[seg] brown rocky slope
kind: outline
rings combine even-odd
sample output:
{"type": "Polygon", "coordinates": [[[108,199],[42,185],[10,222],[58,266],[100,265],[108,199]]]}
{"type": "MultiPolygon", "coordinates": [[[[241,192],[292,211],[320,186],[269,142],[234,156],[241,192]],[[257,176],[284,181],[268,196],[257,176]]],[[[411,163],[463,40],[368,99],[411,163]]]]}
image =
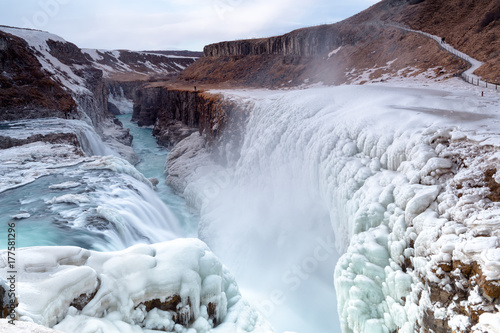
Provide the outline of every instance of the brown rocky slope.
{"type": "Polygon", "coordinates": [[[327,84],[356,83],[385,79],[389,76],[416,76],[420,74],[430,78],[444,78],[460,74],[468,67],[466,63],[440,48],[436,42],[423,36],[394,27],[396,23],[444,37],[453,47],[487,63],[475,73],[494,83],[500,71],[497,67],[498,47],[498,20],[500,16],[500,6],[497,2],[466,0],[447,1],[443,0],[384,0],[357,15],[338,23],[296,30],[285,35],[268,38],[216,43],[205,47],[204,57],[182,73],[181,79],[190,82],[216,83],[231,82],[244,85],[269,87],[296,86],[304,83],[323,82],[327,84]]]}
{"type": "Polygon", "coordinates": [[[76,104],[71,95],[63,89],[60,85],[53,81],[48,73],[43,71],[37,59],[29,50],[27,43],[22,39],[12,35],[0,31],[0,120],[10,120],[19,118],[21,113],[26,117],[30,118],[43,117],[64,117],[65,112],[72,112],[76,108],[76,104]]]}

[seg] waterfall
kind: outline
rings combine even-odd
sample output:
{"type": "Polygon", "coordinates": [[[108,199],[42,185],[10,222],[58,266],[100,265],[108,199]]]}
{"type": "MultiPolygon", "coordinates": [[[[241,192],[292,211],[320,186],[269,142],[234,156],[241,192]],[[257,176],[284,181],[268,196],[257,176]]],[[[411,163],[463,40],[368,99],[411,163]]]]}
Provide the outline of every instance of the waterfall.
{"type": "MultiPolygon", "coordinates": [[[[411,333],[417,313],[411,288],[412,276],[402,270],[404,257],[410,255],[415,232],[404,224],[425,210],[439,193],[438,176],[450,168],[450,162],[438,156],[445,146],[439,144],[450,139],[457,126],[477,128],[489,118],[470,114],[471,104],[444,91],[376,86],[343,86],[293,91],[233,91],[224,93],[242,105],[252,104],[239,152],[225,151],[226,156],[241,156],[224,167],[206,162],[218,159],[205,149],[198,134],[194,134],[171,152],[177,159],[170,162],[172,174],[171,182],[180,187],[185,179],[184,197],[201,207],[199,235],[235,274],[245,296],[252,298],[279,330],[335,332],[342,326],[344,332],[360,331],[381,332],[401,328],[411,333]],[[341,325],[330,319],[336,316],[333,276],[334,268],[341,325]],[[189,172],[181,170],[189,164],[189,172]]],[[[233,144],[223,142],[217,149],[222,151],[233,144]]]]}
{"type": "Polygon", "coordinates": [[[116,156],[120,156],[117,152],[113,150],[106,145],[95,131],[93,127],[81,121],[77,120],[70,120],[69,122],[76,133],[79,139],[81,145],[86,154],[90,156],[94,155],[101,156],[111,155],[116,156]]]}
{"type": "MultiPolygon", "coordinates": [[[[75,133],[87,157],[83,158],[72,150],[73,146],[38,142],[11,148],[8,154],[4,154],[7,163],[2,168],[3,177],[17,177],[18,184],[0,194],[0,201],[3,211],[0,221],[6,224],[13,220],[19,219],[18,229],[19,238],[18,247],[46,245],[70,245],[99,250],[120,250],[139,243],[157,243],[182,237],[185,233],[177,217],[158,196],[149,180],[128,162],[119,157],[117,153],[105,145],[92,127],[81,121],[52,118],[6,123],[2,127],[2,135],[17,138],[24,139],[36,134],[67,133],[75,133]]],[[[2,230],[0,236],[4,236],[5,230],[2,230]]]]}

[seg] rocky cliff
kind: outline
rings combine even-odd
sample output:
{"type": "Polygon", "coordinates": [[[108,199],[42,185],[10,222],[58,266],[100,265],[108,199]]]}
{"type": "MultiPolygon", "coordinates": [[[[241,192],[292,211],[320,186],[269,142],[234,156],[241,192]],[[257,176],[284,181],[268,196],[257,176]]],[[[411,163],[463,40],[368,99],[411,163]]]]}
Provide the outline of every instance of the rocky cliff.
{"type": "Polygon", "coordinates": [[[198,52],[182,51],[139,51],[117,50],[113,51],[89,49],[82,49],[85,59],[92,63],[92,66],[101,70],[109,92],[109,111],[115,114],[132,113],[132,101],[135,97],[137,89],[143,85],[153,81],[170,79],[189,66],[197,60],[202,53],[198,52]]]}
{"type": "Polygon", "coordinates": [[[70,93],[65,90],[58,83],[51,79],[51,75],[43,70],[35,55],[30,51],[28,43],[23,39],[7,33],[0,31],[0,120],[9,120],[21,118],[56,117],[64,117],[65,113],[71,113],[75,111],[77,106],[70,93]]]}
{"type": "Polygon", "coordinates": [[[296,30],[291,33],[280,36],[267,38],[215,43],[204,47],[204,56],[209,57],[234,56],[241,56],[271,54],[287,56],[301,56],[306,57],[319,55],[337,48],[347,42],[352,42],[356,39],[361,37],[361,35],[351,34],[342,34],[338,26],[332,25],[324,25],[315,27],[296,30]]]}
{"type": "Polygon", "coordinates": [[[451,1],[439,0],[384,0],[357,15],[338,23],[296,30],[281,36],[266,38],[216,43],[205,47],[203,57],[180,76],[183,80],[214,84],[223,82],[244,85],[272,87],[295,86],[305,83],[323,82],[329,84],[373,82],[402,76],[431,78],[439,80],[460,74],[470,65],[442,50],[435,41],[398,28],[394,24],[402,25],[443,37],[454,47],[486,63],[475,73],[492,83],[498,82],[500,74],[498,47],[498,36],[500,32],[500,4],[491,1],[455,0],[451,1]]]}
{"type": "Polygon", "coordinates": [[[222,140],[227,135],[235,135],[224,130],[228,122],[240,122],[245,118],[245,114],[238,109],[234,102],[226,101],[222,95],[215,94],[183,88],[167,87],[160,85],[152,85],[138,90],[134,104],[134,109],[132,120],[138,122],[139,126],[150,126],[154,125],[153,134],[157,139],[158,143],[167,147],[171,147],[194,132],[198,132],[205,137],[210,144],[217,140],[222,140]]]}
{"type": "Polygon", "coordinates": [[[41,31],[6,27],[0,26],[0,37],[1,43],[0,54],[2,74],[0,76],[1,83],[0,96],[0,119],[7,120],[54,117],[84,120],[93,126],[104,141],[121,153],[132,162],[137,159],[130,146],[132,139],[128,131],[121,126],[108,111],[108,92],[102,71],[94,67],[85,54],[75,45],[57,36],[41,31]]]}
{"type": "Polygon", "coordinates": [[[410,77],[423,76],[427,78],[441,79],[453,76],[465,70],[468,66],[465,62],[440,49],[439,45],[430,39],[389,26],[384,26],[378,23],[354,24],[343,23],[298,30],[285,35],[272,38],[226,42],[210,45],[205,48],[205,56],[181,73],[180,79],[186,81],[213,84],[224,82],[245,86],[266,87],[298,86],[304,84],[322,82],[328,84],[357,83],[380,81],[392,77],[410,77]]]}

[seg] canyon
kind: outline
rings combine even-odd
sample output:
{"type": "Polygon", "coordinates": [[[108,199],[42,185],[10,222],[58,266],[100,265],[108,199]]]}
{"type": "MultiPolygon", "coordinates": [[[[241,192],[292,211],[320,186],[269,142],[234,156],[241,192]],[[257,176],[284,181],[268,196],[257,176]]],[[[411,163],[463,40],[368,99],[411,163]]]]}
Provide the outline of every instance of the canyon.
{"type": "MultiPolygon", "coordinates": [[[[130,134],[113,115],[128,113],[139,126],[151,127],[158,144],[170,149],[165,166],[166,182],[200,217],[197,236],[202,240],[173,245],[138,245],[115,256],[82,249],[50,253],[49,260],[32,264],[50,266],[58,275],[85,282],[64,295],[64,308],[31,309],[25,303],[23,311],[45,325],[70,331],[96,317],[104,328],[114,327],[100,305],[111,301],[120,321],[135,327],[173,331],[176,324],[202,332],[241,328],[257,332],[273,332],[267,320],[286,328],[288,317],[300,318],[312,297],[295,291],[300,287],[314,292],[316,306],[307,323],[293,322],[303,330],[310,325],[319,332],[338,324],[343,332],[437,332],[442,333],[497,332],[500,285],[498,230],[500,178],[498,172],[499,151],[498,96],[495,90],[472,86],[459,78],[471,64],[442,48],[439,42],[408,29],[438,35],[455,48],[485,63],[474,73],[494,86],[498,79],[498,4],[490,1],[383,0],[355,16],[335,24],[300,29],[281,36],[207,44],[202,54],[188,53],[83,50],[49,33],[0,26],[0,121],[22,121],[41,118],[82,121],[92,126],[100,139],[130,163],[137,163],[130,134]],[[142,272],[164,272],[162,267],[183,257],[182,251],[194,254],[187,260],[194,277],[189,288],[177,283],[180,277],[171,275],[173,287],[149,280],[144,292],[138,292],[119,277],[115,281],[134,301],[123,304],[110,285],[98,286],[109,271],[99,261],[138,263],[139,257],[152,266],[141,266],[142,272]],[[331,298],[336,297],[340,323],[327,323],[331,298]],[[252,302],[241,301],[235,280],[243,286],[252,302]],[[170,312],[164,326],[155,321],[160,311],[170,312]],[[327,258],[312,256],[310,247],[327,251],[327,258]],[[80,274],[70,275],[61,266],[69,266],[80,274]],[[182,247],[177,257],[164,254],[182,247]],[[157,289],[169,291],[155,300],[157,289]],[[337,295],[331,296],[333,274],[337,295]],[[84,304],[74,307],[76,299],[84,299],[84,304]],[[236,279],[222,266],[228,264],[236,279]],[[114,294],[107,300],[104,291],[114,294]]],[[[0,136],[1,150],[47,143],[61,161],[79,161],[78,168],[123,169],[136,180],[123,182],[137,193],[147,193],[155,186],[123,163],[111,158],[88,160],[92,154],[73,124],[55,132],[32,131],[26,136],[0,136]],[[67,157],[62,148],[73,151],[67,157]]],[[[28,151],[23,163],[42,161],[47,174],[53,166],[48,153],[41,149],[40,157],[28,151]]],[[[30,266],[26,276],[35,282],[30,266]]],[[[5,181],[7,189],[17,186],[5,181]]],[[[124,276],[136,274],[125,269],[124,276]]],[[[153,231],[146,236],[156,239],[153,231]]]]}

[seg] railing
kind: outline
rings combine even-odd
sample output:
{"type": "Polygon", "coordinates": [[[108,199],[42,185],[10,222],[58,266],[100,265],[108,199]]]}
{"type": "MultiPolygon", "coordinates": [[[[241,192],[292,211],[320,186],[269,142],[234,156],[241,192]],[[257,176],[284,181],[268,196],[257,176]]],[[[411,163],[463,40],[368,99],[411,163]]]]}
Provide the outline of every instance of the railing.
{"type": "Polygon", "coordinates": [[[420,34],[425,36],[434,40],[438,43],[440,47],[452,54],[462,59],[472,66],[461,74],[462,79],[468,83],[479,87],[483,87],[487,89],[491,89],[499,91],[499,83],[493,83],[481,80],[479,76],[473,74],[473,72],[479,68],[483,63],[475,59],[464,53],[457,50],[450,45],[446,43],[444,38],[439,37],[426,32],[421,31],[412,29],[399,24],[389,24],[389,26],[395,27],[403,30],[420,34]]]}
{"type": "Polygon", "coordinates": [[[476,86],[483,87],[487,89],[493,89],[497,91],[499,91],[499,84],[497,83],[492,83],[487,81],[481,80],[476,76],[472,76],[465,73],[467,72],[463,72],[461,75],[462,79],[466,81],[466,82],[476,86]]]}

